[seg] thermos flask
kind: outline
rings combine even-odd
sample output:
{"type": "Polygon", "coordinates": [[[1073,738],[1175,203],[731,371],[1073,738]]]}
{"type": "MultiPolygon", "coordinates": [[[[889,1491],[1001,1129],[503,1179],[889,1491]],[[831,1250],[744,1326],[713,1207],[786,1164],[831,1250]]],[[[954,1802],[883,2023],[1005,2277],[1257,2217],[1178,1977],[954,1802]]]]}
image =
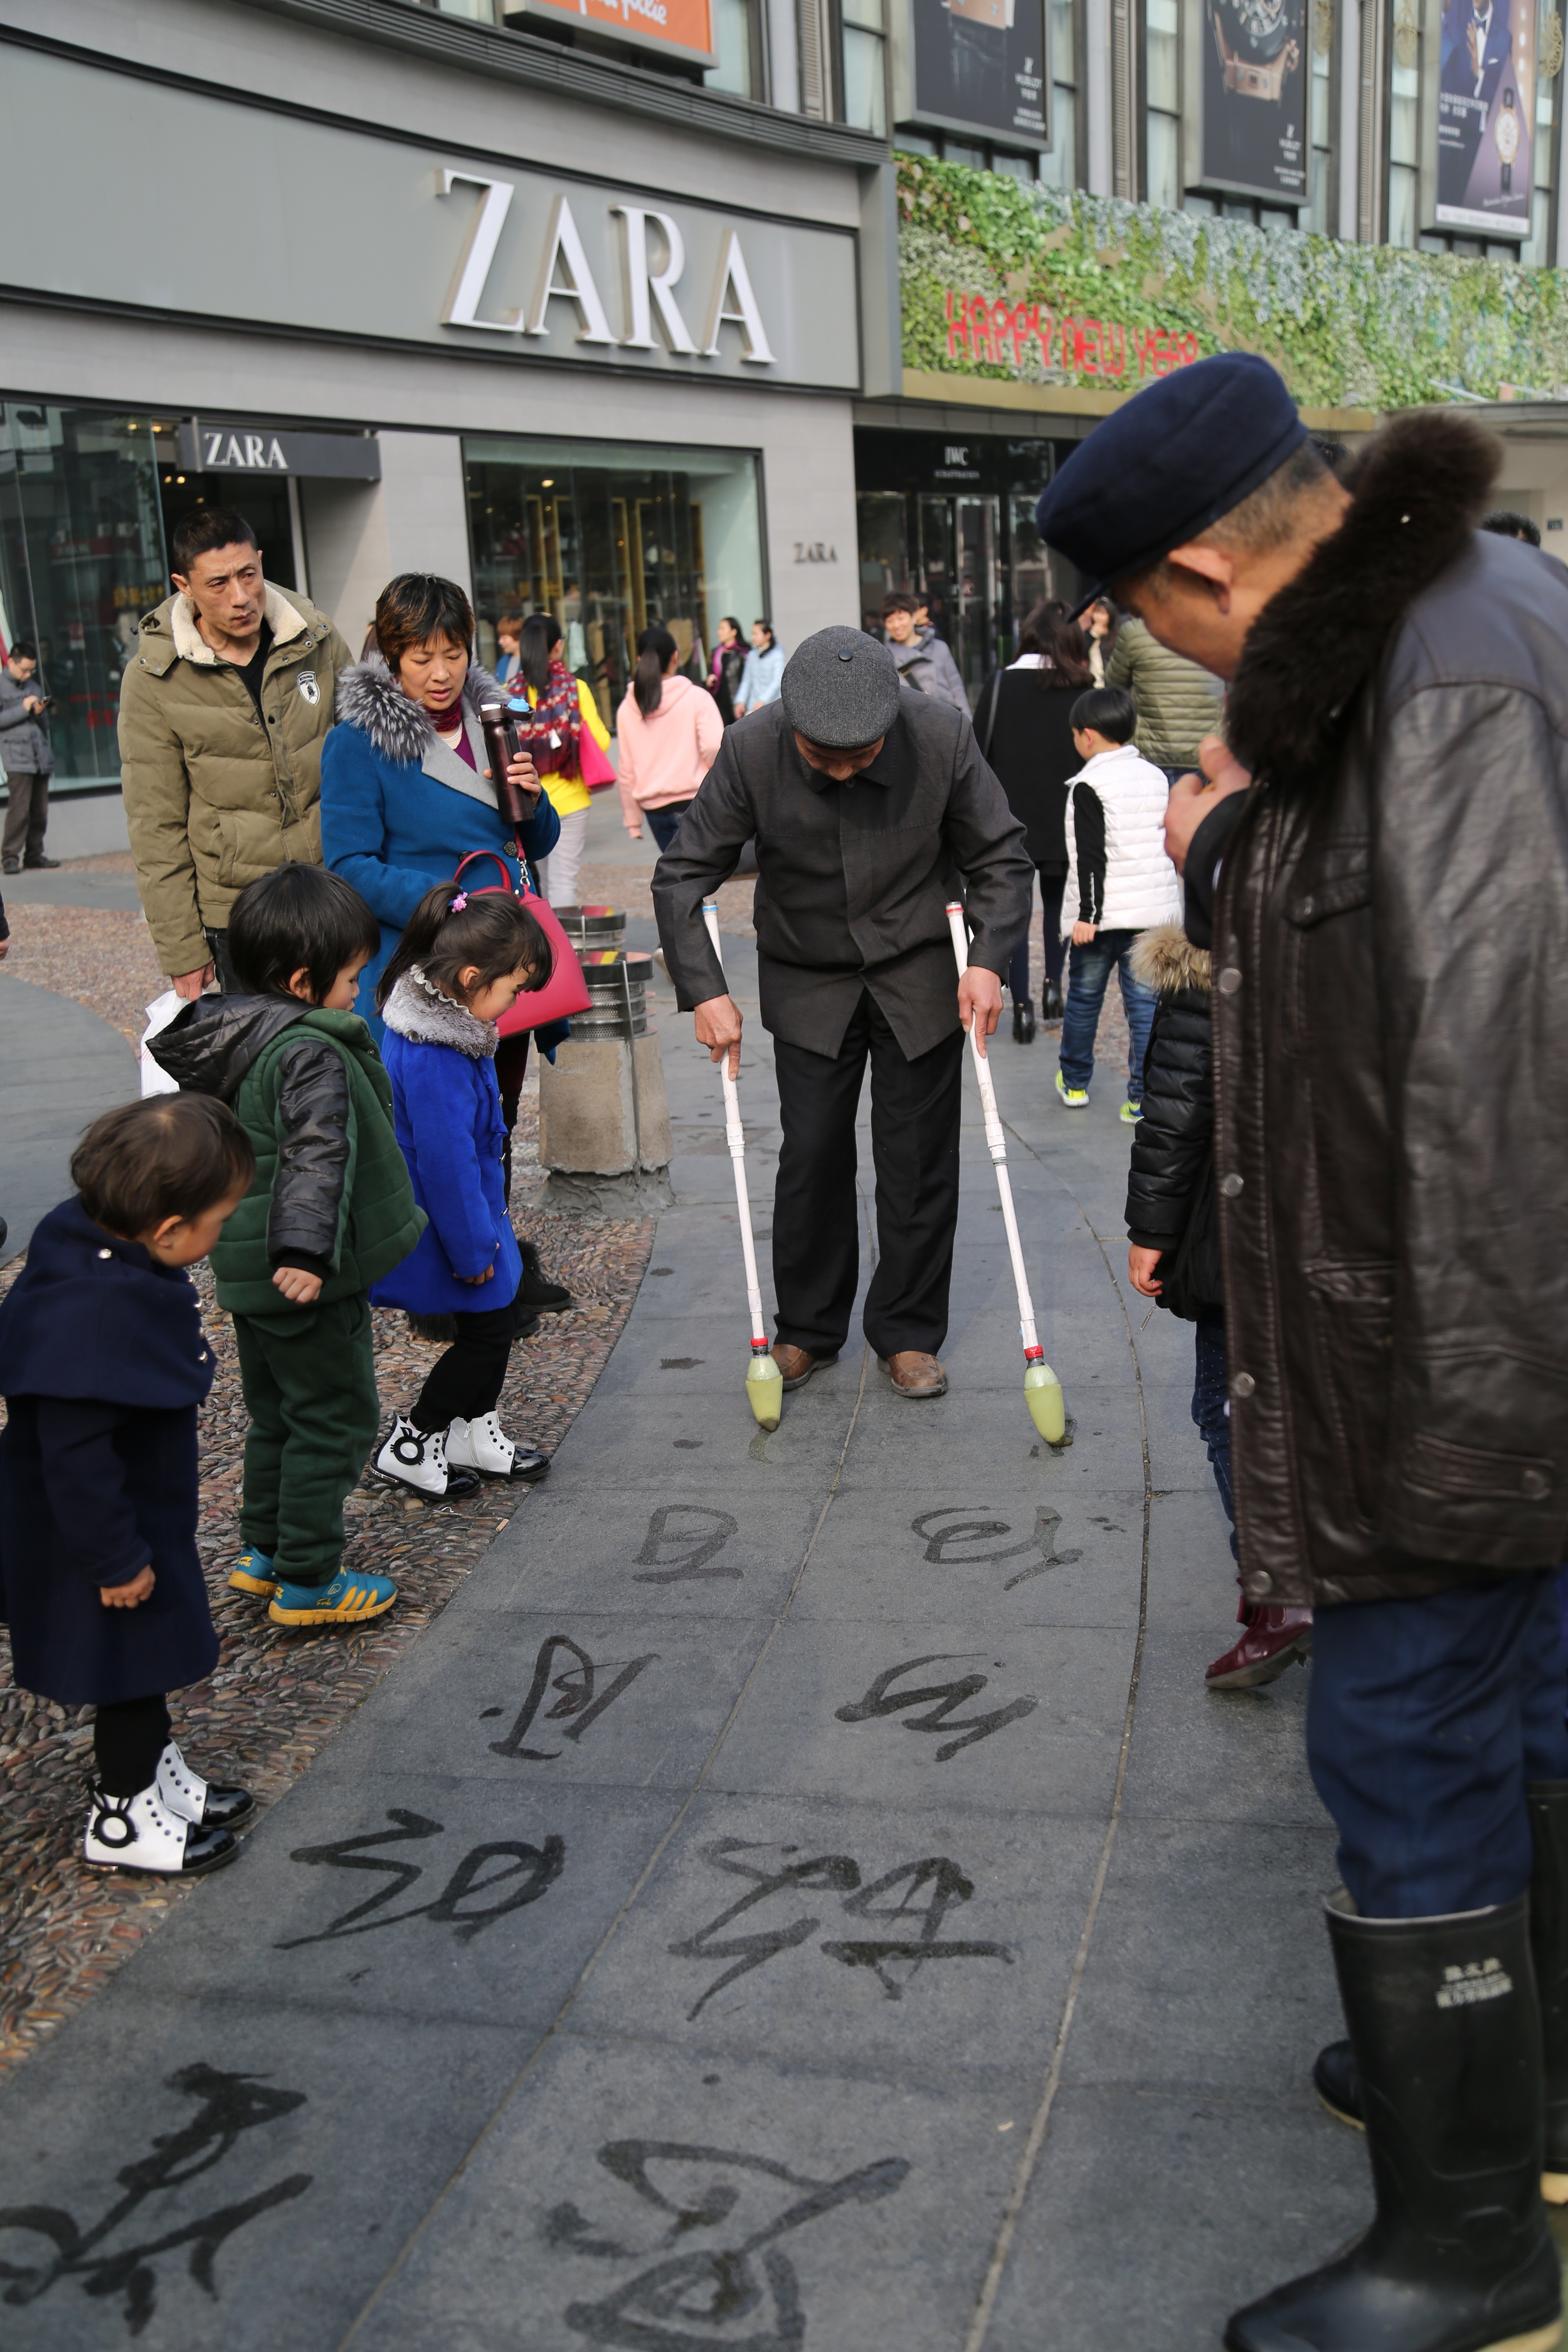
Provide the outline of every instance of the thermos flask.
{"type": "Polygon", "coordinates": [[[479,715],[492,781],[496,791],[499,809],[505,822],[516,830],[528,823],[533,811],[526,794],[509,782],[507,772],[510,763],[521,755],[516,732],[502,704],[488,700],[481,704],[479,715]]]}

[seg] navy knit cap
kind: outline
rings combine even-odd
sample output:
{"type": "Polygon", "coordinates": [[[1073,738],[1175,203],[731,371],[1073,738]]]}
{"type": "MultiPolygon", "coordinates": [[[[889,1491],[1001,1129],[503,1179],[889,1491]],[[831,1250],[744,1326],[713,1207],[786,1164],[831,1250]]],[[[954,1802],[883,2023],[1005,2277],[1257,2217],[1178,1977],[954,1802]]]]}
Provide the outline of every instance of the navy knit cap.
{"type": "Polygon", "coordinates": [[[1177,371],[1145,388],[1100,424],[1058,471],[1037,505],[1038,535],[1098,585],[1076,607],[1082,612],[1106,584],[1150,566],[1212,525],[1256,489],[1309,436],[1293,400],[1274,366],[1257,355],[1241,352],[1215,356],[1177,371]]]}
{"type": "Polygon", "coordinates": [[[830,626],[804,640],[788,661],[781,680],[781,698],[789,725],[814,744],[826,749],[859,749],[887,735],[897,713],[900,690],[897,664],[888,646],[861,630],[848,626],[830,626]]]}

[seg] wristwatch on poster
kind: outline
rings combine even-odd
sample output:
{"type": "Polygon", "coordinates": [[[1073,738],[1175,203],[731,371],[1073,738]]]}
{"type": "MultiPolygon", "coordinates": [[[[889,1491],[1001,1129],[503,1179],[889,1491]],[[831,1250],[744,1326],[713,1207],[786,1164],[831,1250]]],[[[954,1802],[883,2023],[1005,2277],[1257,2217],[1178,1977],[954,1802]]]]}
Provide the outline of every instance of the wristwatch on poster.
{"type": "Polygon", "coordinates": [[[1300,47],[1293,28],[1300,0],[1211,0],[1211,17],[1225,89],[1245,97],[1280,101],[1285,79],[1300,63],[1300,47]]]}
{"type": "Polygon", "coordinates": [[[1516,110],[1516,93],[1510,86],[1503,90],[1502,106],[1496,123],[1494,135],[1500,161],[1500,192],[1506,194],[1511,193],[1511,169],[1520,143],[1520,124],[1516,110]]]}

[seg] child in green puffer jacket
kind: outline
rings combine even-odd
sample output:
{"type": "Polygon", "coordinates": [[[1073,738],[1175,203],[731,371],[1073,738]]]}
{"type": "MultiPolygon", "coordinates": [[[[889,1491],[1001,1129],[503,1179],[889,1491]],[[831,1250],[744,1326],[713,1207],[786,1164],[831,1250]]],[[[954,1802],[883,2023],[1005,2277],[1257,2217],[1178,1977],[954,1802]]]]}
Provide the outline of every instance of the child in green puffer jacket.
{"type": "Polygon", "coordinates": [[[268,1599],[271,1620],[292,1627],[352,1622],[383,1614],[397,1599],[392,1579],[344,1570],[342,1501],[358,1481],[380,1423],[367,1290],[414,1248],[424,1224],[393,1129],[390,1084],[364,1023],[352,1011],[360,975],[380,943],[377,919],[352,886],[321,867],[289,862],[247,887],[234,906],[228,930],[229,959],[245,994],[194,1003],[151,1043],[150,1051],[180,1087],[229,1101],[256,1151],[257,1179],[211,1255],[219,1304],[233,1315],[248,1417],[240,1530],[243,1548],[229,1580],[232,1589],[268,1599]]]}

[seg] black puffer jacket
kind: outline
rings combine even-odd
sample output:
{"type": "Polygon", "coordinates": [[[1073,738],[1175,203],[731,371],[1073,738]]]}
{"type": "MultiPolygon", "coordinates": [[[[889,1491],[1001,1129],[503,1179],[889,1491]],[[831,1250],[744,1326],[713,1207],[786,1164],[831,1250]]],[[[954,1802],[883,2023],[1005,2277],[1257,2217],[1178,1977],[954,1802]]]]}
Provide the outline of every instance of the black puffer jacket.
{"type": "MultiPolygon", "coordinates": [[[[273,1267],[292,1266],[329,1278],[332,1274],[342,1199],[350,1171],[350,1092],[342,1056],[325,1038],[307,1033],[283,1050],[278,1109],[283,1131],[268,1226],[268,1256],[273,1267]]],[[[149,1044],[152,1055],[183,1090],[205,1093],[232,1104],[251,1067],[280,1032],[304,1018],[311,1008],[300,1001],[279,996],[262,995],[197,1000],[149,1044]]]]}
{"type": "Polygon", "coordinates": [[[1368,446],[1343,522],[1253,624],[1229,697],[1227,734],[1256,782],[1224,855],[1213,929],[1216,1132],[1237,1512],[1246,1593],[1252,1601],[1329,1603],[1424,1595],[1492,1573],[1552,1568],[1568,1553],[1568,572],[1531,548],[1479,532],[1500,454],[1490,435],[1440,411],[1394,420],[1368,446]]]}
{"type": "Polygon", "coordinates": [[[1142,1118],[1132,1143],[1126,1214],[1131,1243],[1161,1251],[1159,1305],[1186,1320],[1223,1303],[1213,1159],[1214,1101],[1209,952],[1191,944],[1182,926],[1172,923],[1140,934],[1130,961],[1133,975],[1160,995],[1144,1063],[1142,1118]]]}

